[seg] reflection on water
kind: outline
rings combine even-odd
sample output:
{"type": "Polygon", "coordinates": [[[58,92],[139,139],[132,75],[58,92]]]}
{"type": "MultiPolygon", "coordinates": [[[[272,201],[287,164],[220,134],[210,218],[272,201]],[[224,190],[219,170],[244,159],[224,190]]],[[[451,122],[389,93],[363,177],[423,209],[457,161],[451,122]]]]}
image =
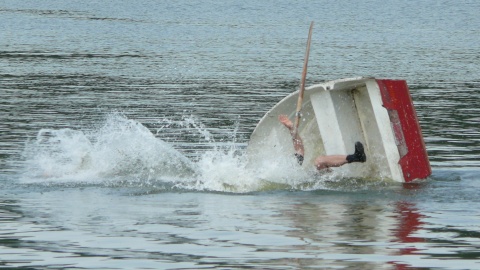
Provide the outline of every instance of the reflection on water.
{"type": "MultiPolygon", "coordinates": [[[[409,202],[398,202],[396,206],[396,213],[398,216],[398,228],[394,229],[395,235],[399,243],[421,243],[426,242],[426,239],[416,236],[417,232],[422,229],[422,228],[425,223],[421,220],[423,216],[419,213],[414,204],[409,202]]],[[[420,250],[413,246],[411,247],[401,248],[398,254],[405,255],[409,255],[414,254],[420,250]]]]}
{"type": "Polygon", "coordinates": [[[411,201],[411,197],[423,192],[428,192],[428,188],[406,192],[400,187],[373,192],[331,192],[323,191],[283,193],[261,193],[237,196],[227,194],[189,193],[178,194],[172,193],[147,194],[131,196],[131,189],[125,189],[124,194],[95,188],[66,188],[60,191],[55,187],[39,187],[43,192],[19,194],[18,200],[5,200],[0,203],[0,212],[3,226],[0,239],[3,262],[11,266],[72,266],[86,268],[125,267],[180,267],[190,269],[219,266],[227,262],[230,267],[284,268],[279,265],[297,268],[308,268],[326,265],[359,269],[374,269],[390,265],[398,269],[405,269],[409,267],[458,268],[458,263],[462,264],[461,268],[474,269],[478,261],[468,259],[478,258],[477,243],[480,238],[477,231],[469,231],[457,226],[445,226],[437,208],[423,202],[416,203],[411,201]],[[126,265],[120,267],[118,260],[125,261],[126,265]]]}

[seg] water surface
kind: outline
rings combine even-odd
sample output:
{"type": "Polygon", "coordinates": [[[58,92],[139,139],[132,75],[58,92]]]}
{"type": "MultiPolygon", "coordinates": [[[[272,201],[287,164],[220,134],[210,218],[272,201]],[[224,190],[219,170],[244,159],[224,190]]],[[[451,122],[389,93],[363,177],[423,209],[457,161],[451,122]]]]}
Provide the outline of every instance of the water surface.
{"type": "Polygon", "coordinates": [[[241,268],[276,269],[338,268],[343,269],[480,269],[479,155],[480,25],[478,1],[333,1],[304,2],[300,1],[135,1],[5,1],[0,4],[0,244],[0,267],[11,268],[162,269],[241,268]],[[406,185],[305,174],[292,168],[271,167],[259,172],[246,168],[244,151],[256,123],[274,104],[298,87],[309,23],[315,20],[307,84],[348,77],[367,76],[408,80],[434,172],[427,181],[406,185]]]}

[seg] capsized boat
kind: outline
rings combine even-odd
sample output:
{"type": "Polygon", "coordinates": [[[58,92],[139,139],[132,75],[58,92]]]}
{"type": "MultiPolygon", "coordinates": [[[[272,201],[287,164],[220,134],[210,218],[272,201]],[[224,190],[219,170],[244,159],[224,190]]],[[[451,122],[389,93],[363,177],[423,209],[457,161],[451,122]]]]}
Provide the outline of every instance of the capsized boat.
{"type": "MultiPolygon", "coordinates": [[[[368,161],[364,163],[351,163],[333,170],[344,177],[352,177],[378,179],[389,179],[399,182],[407,182],[428,177],[432,173],[425,145],[416,113],[406,81],[402,80],[380,79],[369,77],[355,78],[341,79],[315,85],[305,88],[302,106],[300,125],[298,131],[304,142],[305,154],[304,168],[312,167],[316,156],[324,155],[350,154],[354,152],[355,141],[363,142],[368,161]]],[[[289,132],[277,119],[278,115],[285,114],[294,119],[299,92],[298,90],[283,99],[264,115],[252,133],[247,150],[250,163],[259,164],[272,158],[293,157],[294,150],[289,132]]]]}

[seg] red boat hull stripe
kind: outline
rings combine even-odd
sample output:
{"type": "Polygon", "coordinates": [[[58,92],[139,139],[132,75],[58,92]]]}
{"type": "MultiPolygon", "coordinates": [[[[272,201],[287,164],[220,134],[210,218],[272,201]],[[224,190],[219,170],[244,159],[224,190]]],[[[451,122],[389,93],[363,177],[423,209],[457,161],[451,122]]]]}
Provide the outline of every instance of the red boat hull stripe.
{"type": "Polygon", "coordinates": [[[431,168],[421,130],[413,103],[405,80],[376,80],[380,89],[384,107],[390,111],[395,111],[398,113],[389,113],[390,116],[395,115],[397,119],[390,119],[394,128],[399,150],[402,148],[407,150],[406,154],[401,157],[399,163],[403,172],[405,182],[409,182],[415,179],[422,179],[428,177],[431,173],[431,168]],[[401,130],[403,134],[398,131],[401,130]],[[398,124],[399,120],[400,126],[398,124]]]}

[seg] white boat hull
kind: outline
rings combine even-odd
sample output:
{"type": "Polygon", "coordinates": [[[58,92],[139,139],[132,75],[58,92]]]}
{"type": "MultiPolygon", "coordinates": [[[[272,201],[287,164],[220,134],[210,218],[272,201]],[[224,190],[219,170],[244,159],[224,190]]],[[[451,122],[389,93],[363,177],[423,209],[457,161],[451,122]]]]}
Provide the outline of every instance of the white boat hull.
{"type": "MultiPolygon", "coordinates": [[[[305,89],[299,133],[303,139],[305,147],[305,156],[304,167],[313,166],[314,159],[320,155],[346,155],[354,152],[354,142],[359,141],[364,144],[367,157],[367,163],[353,163],[334,169],[343,176],[378,179],[389,179],[400,182],[409,182],[413,180],[425,178],[431,174],[431,170],[420,128],[410,95],[405,81],[391,80],[379,80],[372,78],[353,78],[333,81],[311,86],[305,89]]],[[[273,156],[282,157],[293,156],[294,151],[291,138],[286,128],[281,125],[276,117],[281,114],[285,114],[294,119],[299,91],[295,91],[273,107],[260,121],[252,134],[247,151],[250,161],[257,164],[273,156]]]]}

